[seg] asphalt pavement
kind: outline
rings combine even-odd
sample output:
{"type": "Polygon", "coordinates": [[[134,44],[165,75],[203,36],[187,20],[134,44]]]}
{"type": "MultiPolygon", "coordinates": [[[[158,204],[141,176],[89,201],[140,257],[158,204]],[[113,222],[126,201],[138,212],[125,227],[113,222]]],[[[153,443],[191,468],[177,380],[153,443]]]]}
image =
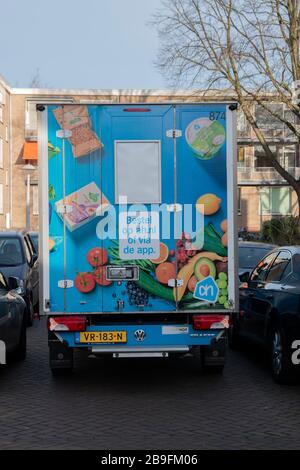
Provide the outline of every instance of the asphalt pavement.
{"type": "Polygon", "coordinates": [[[274,383],[269,373],[267,362],[262,353],[248,349],[242,352],[229,352],[227,364],[223,375],[202,374],[193,360],[143,359],[117,359],[112,360],[88,359],[82,355],[77,355],[74,373],[68,377],[53,378],[48,367],[48,351],[45,319],[28,329],[28,358],[23,362],[9,364],[0,368],[0,449],[127,449],[167,450],[174,449],[299,449],[300,409],[300,386],[280,386],[274,383]]]}

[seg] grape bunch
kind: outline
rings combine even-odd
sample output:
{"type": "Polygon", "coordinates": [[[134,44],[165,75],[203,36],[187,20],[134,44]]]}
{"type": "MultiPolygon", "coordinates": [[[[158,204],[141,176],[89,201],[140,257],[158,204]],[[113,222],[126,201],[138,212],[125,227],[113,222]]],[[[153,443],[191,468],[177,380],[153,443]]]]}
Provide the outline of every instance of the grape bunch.
{"type": "Polygon", "coordinates": [[[128,281],[126,285],[126,287],[129,299],[129,305],[142,306],[147,306],[149,303],[149,294],[145,290],[141,288],[133,281],[128,281]]]}
{"type": "Polygon", "coordinates": [[[218,303],[223,304],[225,309],[229,308],[228,297],[228,291],[227,274],[224,272],[220,272],[216,281],[217,284],[219,288],[219,292],[218,303]]]}
{"type": "MultiPolygon", "coordinates": [[[[188,263],[189,259],[193,257],[197,252],[198,251],[194,250],[191,242],[191,236],[183,231],[181,239],[179,239],[176,243],[176,252],[172,249],[173,255],[176,255],[176,257],[179,269],[181,269],[184,265],[188,263]]],[[[172,253],[170,253],[171,255],[172,257],[172,253]]]]}

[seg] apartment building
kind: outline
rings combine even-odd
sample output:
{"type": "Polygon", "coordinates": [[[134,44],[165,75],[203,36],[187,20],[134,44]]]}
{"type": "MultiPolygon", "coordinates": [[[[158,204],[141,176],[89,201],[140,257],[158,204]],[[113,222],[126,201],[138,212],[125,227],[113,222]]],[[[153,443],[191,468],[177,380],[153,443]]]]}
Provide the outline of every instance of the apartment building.
{"type": "MultiPolygon", "coordinates": [[[[279,217],[285,215],[298,215],[297,197],[295,193],[287,183],[270,164],[252,129],[241,112],[238,113],[238,208],[239,226],[244,227],[251,232],[257,232],[264,221],[274,217],[279,217]]],[[[273,152],[282,166],[297,178],[300,177],[299,143],[289,129],[283,124],[279,124],[262,106],[255,106],[254,111],[257,123],[262,130],[273,152]]],[[[275,112],[288,119],[296,124],[294,114],[287,110],[282,103],[272,103],[268,105],[275,112]]]]}
{"type": "Polygon", "coordinates": [[[10,190],[11,184],[10,178],[11,174],[10,169],[10,159],[11,133],[10,95],[10,90],[8,86],[0,75],[0,228],[10,227],[10,190]]]}
{"type": "MultiPolygon", "coordinates": [[[[33,230],[38,228],[38,179],[37,122],[36,103],[130,103],[188,101],[223,101],[230,99],[230,93],[212,91],[201,96],[201,92],[197,96],[186,91],[173,92],[164,90],[79,90],[29,89],[11,88],[4,80],[0,80],[0,140],[0,228],[22,228],[29,225],[33,230]]],[[[297,213],[296,196],[289,186],[269,164],[243,114],[238,112],[238,225],[252,232],[258,232],[263,221],[275,216],[297,213]]],[[[300,178],[299,145],[284,126],[280,126],[266,114],[263,108],[257,107],[255,113],[260,126],[264,131],[279,160],[290,171],[300,178]]],[[[282,104],[274,104],[276,112],[287,113],[282,104]]]]}

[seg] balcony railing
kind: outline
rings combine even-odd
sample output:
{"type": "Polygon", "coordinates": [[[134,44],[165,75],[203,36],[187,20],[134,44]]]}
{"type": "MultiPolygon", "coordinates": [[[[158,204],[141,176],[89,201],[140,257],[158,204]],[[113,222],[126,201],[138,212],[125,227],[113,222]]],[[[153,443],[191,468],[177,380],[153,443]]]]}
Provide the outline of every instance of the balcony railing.
{"type": "MultiPolygon", "coordinates": [[[[238,183],[241,184],[257,185],[260,184],[281,184],[285,182],[285,181],[274,168],[270,167],[252,167],[242,164],[238,164],[238,183]]],[[[296,178],[300,178],[300,167],[290,167],[286,168],[289,173],[296,178]]]]}

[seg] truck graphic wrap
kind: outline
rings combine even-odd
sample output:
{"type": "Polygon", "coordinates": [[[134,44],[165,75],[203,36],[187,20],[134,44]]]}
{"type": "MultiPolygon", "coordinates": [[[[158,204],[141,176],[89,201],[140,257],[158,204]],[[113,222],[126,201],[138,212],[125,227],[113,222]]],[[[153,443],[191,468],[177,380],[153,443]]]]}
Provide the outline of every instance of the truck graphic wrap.
{"type": "Polygon", "coordinates": [[[43,119],[46,134],[40,141],[40,164],[46,167],[42,180],[41,197],[43,201],[43,282],[42,293],[44,310],[49,314],[57,312],[84,314],[103,313],[229,311],[235,309],[234,225],[232,131],[227,118],[231,112],[226,104],[139,105],[48,105],[43,119]]]}

